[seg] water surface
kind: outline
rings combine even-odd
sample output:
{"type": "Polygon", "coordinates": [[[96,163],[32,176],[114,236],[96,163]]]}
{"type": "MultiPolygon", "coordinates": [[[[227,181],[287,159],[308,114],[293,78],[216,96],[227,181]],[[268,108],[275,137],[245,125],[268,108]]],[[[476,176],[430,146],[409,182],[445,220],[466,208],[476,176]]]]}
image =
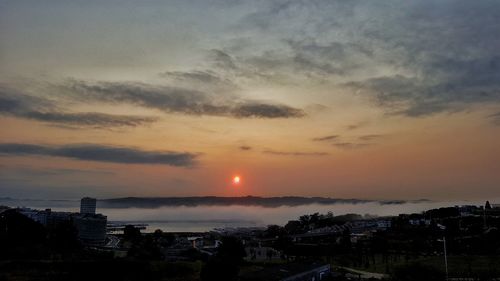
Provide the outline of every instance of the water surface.
{"type": "MultiPolygon", "coordinates": [[[[420,202],[393,204],[381,204],[377,202],[350,204],[341,203],[328,205],[312,204],[308,205],[272,207],[252,206],[204,206],[188,207],[184,206],[176,207],[142,208],[101,208],[97,207],[97,212],[106,215],[109,221],[115,221],[127,223],[145,223],[149,225],[147,231],[151,232],[158,229],[168,232],[195,232],[208,231],[215,228],[230,227],[245,227],[266,226],[270,224],[284,225],[287,221],[295,219],[305,214],[333,212],[334,216],[351,213],[384,216],[397,215],[403,213],[410,213],[421,212],[429,209],[459,205],[480,205],[485,203],[481,201],[464,201],[442,202],[426,201],[420,202]]],[[[6,205],[11,207],[22,206],[40,209],[50,208],[55,211],[79,211],[79,200],[21,200],[1,199],[0,205],[6,205]]]]}

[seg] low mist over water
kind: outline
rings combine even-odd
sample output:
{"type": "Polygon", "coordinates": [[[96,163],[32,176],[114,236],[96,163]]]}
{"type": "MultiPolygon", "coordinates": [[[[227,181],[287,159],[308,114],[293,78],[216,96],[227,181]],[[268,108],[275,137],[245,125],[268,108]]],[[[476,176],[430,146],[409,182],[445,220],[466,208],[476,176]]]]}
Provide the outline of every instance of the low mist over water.
{"type": "MultiPolygon", "coordinates": [[[[208,231],[215,228],[230,227],[242,227],[265,226],[271,224],[285,225],[288,220],[296,219],[305,214],[334,212],[335,216],[350,213],[384,216],[397,215],[403,213],[413,213],[435,208],[459,205],[480,205],[485,203],[481,201],[419,201],[389,204],[383,204],[376,202],[321,204],[313,204],[294,206],[269,207],[232,205],[228,206],[206,206],[202,205],[193,207],[183,206],[167,206],[155,208],[100,208],[98,203],[97,212],[106,215],[109,221],[131,223],[145,223],[149,225],[147,231],[153,231],[159,229],[172,232],[189,231],[208,231]]],[[[38,209],[50,208],[55,211],[79,211],[79,200],[24,200],[4,198],[0,200],[0,205],[6,205],[12,207],[22,206],[38,209]]]]}

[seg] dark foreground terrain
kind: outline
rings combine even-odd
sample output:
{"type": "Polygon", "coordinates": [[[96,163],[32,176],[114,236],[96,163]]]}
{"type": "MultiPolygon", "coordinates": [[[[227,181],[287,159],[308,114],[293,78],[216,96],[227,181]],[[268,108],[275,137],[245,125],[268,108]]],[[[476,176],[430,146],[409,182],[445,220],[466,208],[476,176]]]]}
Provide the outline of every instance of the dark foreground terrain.
{"type": "Polygon", "coordinates": [[[418,214],[404,214],[394,217],[361,216],[356,214],[336,216],[331,213],[305,215],[282,226],[272,225],[265,228],[250,228],[232,229],[203,233],[165,233],[158,230],[153,233],[141,233],[139,229],[130,225],[125,227],[122,233],[109,234],[104,245],[87,245],[78,239],[74,226],[69,222],[44,226],[23,215],[16,208],[2,208],[0,214],[0,280],[209,280],[238,280],[245,281],[268,280],[313,280],[376,280],[421,281],[446,280],[444,245],[446,239],[448,275],[448,280],[500,280],[500,210],[489,207],[468,206],[435,209],[418,214]]]}

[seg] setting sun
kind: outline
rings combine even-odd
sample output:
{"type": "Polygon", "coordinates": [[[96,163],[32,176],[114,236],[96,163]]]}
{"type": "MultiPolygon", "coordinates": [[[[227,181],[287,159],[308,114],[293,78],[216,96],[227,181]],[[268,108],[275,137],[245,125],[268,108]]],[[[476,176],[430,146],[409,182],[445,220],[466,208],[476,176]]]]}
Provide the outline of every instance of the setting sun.
{"type": "Polygon", "coordinates": [[[233,177],[233,181],[232,179],[233,184],[237,185],[238,184],[239,184],[241,180],[240,176],[237,176],[233,177]]]}

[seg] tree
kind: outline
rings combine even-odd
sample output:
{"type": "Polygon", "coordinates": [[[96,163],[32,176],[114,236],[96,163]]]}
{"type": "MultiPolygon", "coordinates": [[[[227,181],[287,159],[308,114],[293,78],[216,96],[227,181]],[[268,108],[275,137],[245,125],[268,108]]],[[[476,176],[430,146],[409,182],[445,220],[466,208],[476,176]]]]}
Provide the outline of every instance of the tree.
{"type": "Polygon", "coordinates": [[[157,244],[153,237],[148,235],[143,238],[144,239],[139,239],[133,240],[133,243],[127,254],[127,256],[134,259],[143,260],[160,260],[164,258],[164,256],[160,248],[157,244]]]}
{"type": "Polygon", "coordinates": [[[485,205],[485,209],[487,210],[491,210],[492,208],[489,201],[486,201],[485,205]]]}
{"type": "Polygon", "coordinates": [[[241,241],[237,238],[233,236],[226,236],[221,239],[222,244],[219,247],[217,255],[220,258],[229,260],[236,261],[239,263],[241,263],[246,255],[245,249],[241,241]]]}
{"type": "Polygon", "coordinates": [[[303,229],[300,221],[296,220],[291,220],[289,221],[288,221],[284,228],[287,233],[289,234],[293,234],[302,233],[303,231],[303,229]]]}
{"type": "Polygon", "coordinates": [[[222,244],[219,247],[216,256],[207,261],[207,262],[203,267],[200,275],[201,281],[211,281],[215,280],[220,281],[233,281],[238,279],[239,267],[243,261],[243,259],[246,255],[244,247],[242,243],[238,238],[231,236],[226,236],[221,239],[222,244]]]}
{"type": "Polygon", "coordinates": [[[264,234],[266,238],[267,237],[276,238],[282,235],[284,235],[285,231],[283,227],[276,225],[269,225],[267,229],[264,234]]]}
{"type": "Polygon", "coordinates": [[[126,225],[124,229],[124,233],[123,237],[125,240],[132,241],[137,240],[141,238],[141,234],[140,229],[139,229],[132,225],[126,225]]]}
{"type": "Polygon", "coordinates": [[[44,226],[21,214],[14,210],[9,210],[3,212],[0,216],[0,258],[40,258],[47,253],[47,234],[44,226]]]}

